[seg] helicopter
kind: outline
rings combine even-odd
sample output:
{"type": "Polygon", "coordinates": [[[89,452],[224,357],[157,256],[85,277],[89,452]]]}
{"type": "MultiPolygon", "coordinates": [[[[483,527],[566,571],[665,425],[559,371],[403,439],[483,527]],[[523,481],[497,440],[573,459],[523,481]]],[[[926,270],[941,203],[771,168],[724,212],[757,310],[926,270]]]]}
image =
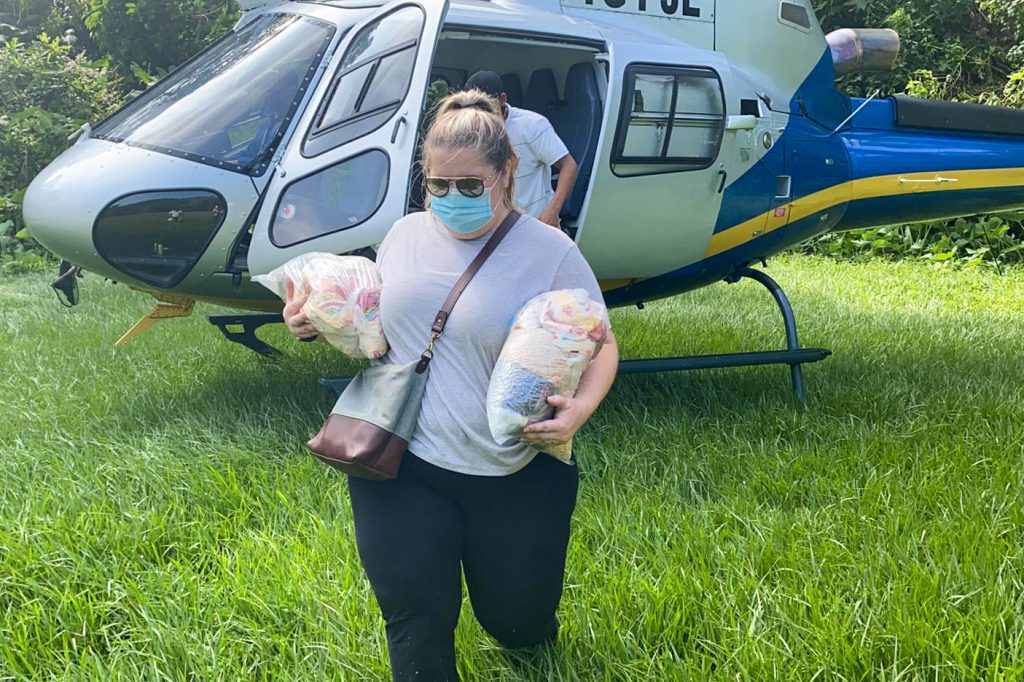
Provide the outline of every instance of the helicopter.
{"type": "Polygon", "coordinates": [[[836,86],[844,74],[891,68],[900,51],[900,36],[888,29],[841,29],[825,35],[808,0],[238,0],[242,15],[233,30],[97,125],[84,125],[70,146],[34,179],[24,198],[24,218],[36,240],[64,259],[55,288],[76,298],[75,279],[84,269],[155,296],[158,305],[117,342],[122,343],[161,319],[189,315],[196,300],[254,312],[208,316],[227,338],[267,355],[278,351],[254,334],[262,325],[280,321],[281,300],[249,279],[308,251],[372,256],[395,219],[424,206],[418,154],[430,90],[458,90],[477,69],[499,72],[510,104],[546,115],[579,165],[578,179],[561,213],[562,227],[576,242],[600,281],[608,307],[638,305],[718,282],[751,278],[769,288],[785,320],[786,350],[625,361],[620,373],[769,364],[790,365],[794,392],[803,399],[802,365],[828,357],[830,350],[800,348],[793,310],[780,285],[752,265],[823,232],[945,218],[1024,206],[1024,111],[892,96],[849,97],[836,86]]]}

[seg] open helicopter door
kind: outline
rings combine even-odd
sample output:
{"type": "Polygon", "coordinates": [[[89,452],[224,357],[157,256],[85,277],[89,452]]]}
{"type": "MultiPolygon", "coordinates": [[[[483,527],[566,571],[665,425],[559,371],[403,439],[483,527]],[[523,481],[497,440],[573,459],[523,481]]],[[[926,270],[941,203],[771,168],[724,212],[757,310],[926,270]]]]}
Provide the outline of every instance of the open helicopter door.
{"type": "Polygon", "coordinates": [[[320,84],[268,186],[255,226],[247,259],[250,273],[264,273],[296,256],[313,250],[342,254],[381,242],[393,222],[405,214],[408,182],[417,140],[417,131],[435,47],[448,6],[447,0],[393,0],[352,28],[328,67],[333,76],[320,84]]]}
{"type": "Polygon", "coordinates": [[[596,272],[605,280],[657,276],[702,259],[716,224],[726,182],[731,179],[735,132],[726,129],[730,114],[738,114],[730,104],[737,101],[730,65],[722,54],[681,45],[649,44],[613,40],[609,42],[609,75],[608,105],[601,148],[594,169],[593,188],[578,237],[579,246],[596,272]]]}

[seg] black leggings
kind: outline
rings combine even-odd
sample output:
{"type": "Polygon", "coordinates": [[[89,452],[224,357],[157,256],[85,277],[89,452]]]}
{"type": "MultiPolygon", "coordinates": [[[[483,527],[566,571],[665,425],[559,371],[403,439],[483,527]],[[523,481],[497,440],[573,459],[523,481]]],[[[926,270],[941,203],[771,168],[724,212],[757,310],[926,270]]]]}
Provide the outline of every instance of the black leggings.
{"type": "Polygon", "coordinates": [[[445,682],[458,680],[455,659],[454,632],[462,602],[460,561],[465,577],[473,610],[482,627],[505,647],[519,648],[556,640],[558,624],[555,614],[562,592],[567,545],[578,486],[578,469],[540,453],[527,466],[511,475],[493,477],[461,474],[431,464],[407,452],[396,479],[379,483],[349,476],[348,482],[359,554],[385,621],[392,675],[395,681],[445,682]]]}

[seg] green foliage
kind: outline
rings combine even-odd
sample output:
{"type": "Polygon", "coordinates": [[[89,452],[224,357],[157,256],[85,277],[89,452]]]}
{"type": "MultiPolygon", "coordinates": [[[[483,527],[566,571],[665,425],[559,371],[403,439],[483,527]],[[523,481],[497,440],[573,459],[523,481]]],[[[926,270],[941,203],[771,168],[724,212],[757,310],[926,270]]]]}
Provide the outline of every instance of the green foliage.
{"type": "Polygon", "coordinates": [[[437,107],[440,103],[449,93],[449,87],[446,81],[442,79],[437,79],[431,83],[426,93],[424,109],[427,112],[434,112],[437,107]]]}
{"type": "Polygon", "coordinates": [[[235,0],[180,0],[175,2],[111,0],[75,0],[76,9],[95,46],[96,54],[108,55],[122,77],[138,79],[140,85],[149,85],[149,74],[162,75],[185,61],[228,30],[237,21],[239,14],[235,0]]]}
{"type": "MultiPolygon", "coordinates": [[[[884,94],[903,92],[914,97],[979,102],[990,105],[1024,107],[1024,0],[908,0],[898,3],[887,0],[822,0],[816,3],[818,15],[826,31],[845,26],[888,27],[899,32],[902,42],[901,56],[892,73],[848,76],[840,87],[851,94],[865,94],[879,87],[884,94]]],[[[803,250],[843,259],[861,259],[870,257],[926,259],[934,262],[962,266],[1017,264],[1024,262],[1024,229],[1019,216],[990,216],[933,223],[882,227],[821,236],[803,245],[803,250]]]]}
{"type": "Polygon", "coordinates": [[[866,257],[901,258],[914,258],[969,267],[991,265],[1024,264],[1024,225],[1021,221],[1022,216],[1007,215],[957,219],[948,223],[927,223],[876,228],[824,235],[803,245],[803,251],[810,253],[820,253],[844,260],[858,260],[866,257]]]}
{"type": "Polygon", "coordinates": [[[1022,63],[1011,61],[1010,53],[1020,41],[1024,25],[1020,0],[1010,0],[1017,10],[1006,10],[1006,0],[870,0],[820,0],[815,3],[818,15],[826,32],[841,27],[866,27],[892,28],[900,34],[903,48],[899,61],[891,73],[850,76],[842,82],[848,92],[864,94],[880,87],[884,93],[902,92],[906,84],[920,71],[927,70],[940,75],[950,91],[967,96],[985,91],[995,83],[1002,83],[1010,72],[1022,63]]]}
{"type": "Polygon", "coordinates": [[[1011,74],[1006,84],[1001,92],[991,92],[984,95],[980,98],[981,102],[986,104],[997,105],[1020,108],[1024,108],[1024,66],[1021,69],[1011,74]]]}
{"type": "Polygon", "coordinates": [[[14,37],[0,45],[0,258],[13,256],[34,248],[31,238],[23,229],[20,214],[21,202],[29,182],[53,158],[67,146],[69,136],[84,123],[101,118],[119,102],[116,83],[102,66],[91,63],[81,54],[73,55],[71,47],[42,33],[38,38],[27,42],[14,37]]]}
{"type": "Polygon", "coordinates": [[[1024,66],[1024,0],[981,0],[980,9],[1005,35],[1011,36],[1014,43],[1007,56],[1012,63],[1024,66]]]}
{"type": "Polygon", "coordinates": [[[0,38],[18,37],[30,40],[42,32],[60,36],[77,51],[93,56],[108,58],[111,66],[126,83],[144,87],[156,76],[163,75],[192,56],[228,30],[237,21],[239,14],[235,0],[185,0],[173,2],[150,0],[4,0],[0,5],[0,38]]]}
{"type": "Polygon", "coordinates": [[[449,87],[446,81],[442,79],[437,79],[430,84],[426,92],[420,126],[421,132],[421,137],[425,135],[431,124],[438,108],[441,102],[449,93],[449,87]]]}
{"type": "Polygon", "coordinates": [[[68,18],[68,5],[58,0],[2,0],[0,4],[0,42],[15,37],[25,40],[31,40],[41,33],[60,35],[66,30],[73,27],[68,18]]]}

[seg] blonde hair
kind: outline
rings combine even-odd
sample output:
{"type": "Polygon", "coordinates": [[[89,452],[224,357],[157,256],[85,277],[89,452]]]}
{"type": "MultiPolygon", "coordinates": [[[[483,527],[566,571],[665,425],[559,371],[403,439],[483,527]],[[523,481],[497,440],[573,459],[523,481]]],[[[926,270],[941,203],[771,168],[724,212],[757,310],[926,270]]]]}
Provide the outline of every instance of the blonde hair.
{"type": "MultiPolygon", "coordinates": [[[[508,161],[513,160],[511,168],[515,168],[516,156],[512,148],[499,101],[478,89],[454,93],[444,98],[438,105],[434,119],[427,132],[422,151],[423,167],[428,174],[433,154],[446,150],[472,150],[498,171],[505,172],[508,161]]],[[[513,173],[509,171],[506,186],[502,199],[508,209],[515,208],[515,191],[513,173]]]]}

